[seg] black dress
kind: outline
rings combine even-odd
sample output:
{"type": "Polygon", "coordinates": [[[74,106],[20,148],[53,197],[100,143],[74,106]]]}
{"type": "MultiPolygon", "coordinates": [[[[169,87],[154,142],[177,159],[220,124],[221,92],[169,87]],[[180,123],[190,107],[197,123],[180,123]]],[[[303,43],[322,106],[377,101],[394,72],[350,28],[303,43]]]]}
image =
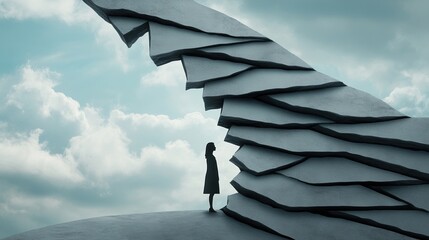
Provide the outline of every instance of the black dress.
{"type": "Polygon", "coordinates": [[[220,193],[219,186],[219,180],[217,164],[215,157],[212,155],[208,155],[207,157],[206,155],[207,169],[205,179],[204,189],[203,193],[206,194],[216,194],[220,193]]]}

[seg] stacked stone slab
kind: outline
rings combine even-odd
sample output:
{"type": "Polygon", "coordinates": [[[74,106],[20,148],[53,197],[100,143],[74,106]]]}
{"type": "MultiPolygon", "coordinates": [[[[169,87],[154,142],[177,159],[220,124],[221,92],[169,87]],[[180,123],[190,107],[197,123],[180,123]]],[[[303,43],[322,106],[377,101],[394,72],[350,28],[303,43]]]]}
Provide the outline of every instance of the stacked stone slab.
{"type": "Polygon", "coordinates": [[[276,43],[232,18],[190,0],[83,0],[108,22],[111,23],[127,46],[131,47],[134,42],[145,33],[150,33],[150,55],[157,66],[178,60],[182,62],[187,78],[186,89],[203,88],[203,97],[206,109],[222,108],[219,125],[229,129],[225,140],[240,147],[231,160],[242,172],[231,181],[238,193],[228,197],[228,204],[223,210],[231,217],[258,228],[292,239],[429,239],[429,118],[409,118],[382,101],[366,93],[350,87],[339,81],[316,71],[306,63],[276,43]]]}

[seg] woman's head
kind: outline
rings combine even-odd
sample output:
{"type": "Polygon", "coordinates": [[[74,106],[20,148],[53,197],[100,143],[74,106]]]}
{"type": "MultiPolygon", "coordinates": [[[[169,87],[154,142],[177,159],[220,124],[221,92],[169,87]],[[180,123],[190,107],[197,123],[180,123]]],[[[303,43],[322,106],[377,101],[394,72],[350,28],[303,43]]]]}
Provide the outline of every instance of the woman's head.
{"type": "Polygon", "coordinates": [[[211,155],[213,152],[214,150],[215,152],[216,148],[213,142],[208,142],[210,143],[207,143],[206,147],[206,151],[205,155],[208,156],[206,155],[211,155]]]}

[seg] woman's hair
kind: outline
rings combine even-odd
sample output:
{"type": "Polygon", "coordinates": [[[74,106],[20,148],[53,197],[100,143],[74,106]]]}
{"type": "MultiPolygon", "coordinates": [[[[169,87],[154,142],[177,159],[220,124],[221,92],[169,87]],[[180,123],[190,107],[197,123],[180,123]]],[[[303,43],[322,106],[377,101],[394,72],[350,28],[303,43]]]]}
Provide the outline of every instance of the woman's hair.
{"type": "Polygon", "coordinates": [[[215,146],[213,142],[209,142],[208,144],[207,142],[205,156],[212,155],[213,152],[215,148],[215,146]]]}

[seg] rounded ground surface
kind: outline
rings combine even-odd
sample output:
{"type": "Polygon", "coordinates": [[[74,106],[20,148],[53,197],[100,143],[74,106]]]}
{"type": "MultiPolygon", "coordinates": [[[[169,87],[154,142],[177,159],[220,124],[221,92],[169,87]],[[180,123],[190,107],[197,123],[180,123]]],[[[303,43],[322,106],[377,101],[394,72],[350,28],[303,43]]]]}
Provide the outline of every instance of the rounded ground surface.
{"type": "Polygon", "coordinates": [[[216,213],[209,213],[206,211],[183,211],[179,212],[167,212],[112,216],[87,219],[45,227],[40,229],[33,230],[3,239],[4,240],[36,240],[40,239],[47,240],[79,240],[83,239],[88,240],[120,240],[124,239],[143,240],[172,240],[176,239],[197,240],[234,240],[238,239],[255,240],[279,240],[284,238],[259,230],[230,218],[220,211],[216,213]]]}

